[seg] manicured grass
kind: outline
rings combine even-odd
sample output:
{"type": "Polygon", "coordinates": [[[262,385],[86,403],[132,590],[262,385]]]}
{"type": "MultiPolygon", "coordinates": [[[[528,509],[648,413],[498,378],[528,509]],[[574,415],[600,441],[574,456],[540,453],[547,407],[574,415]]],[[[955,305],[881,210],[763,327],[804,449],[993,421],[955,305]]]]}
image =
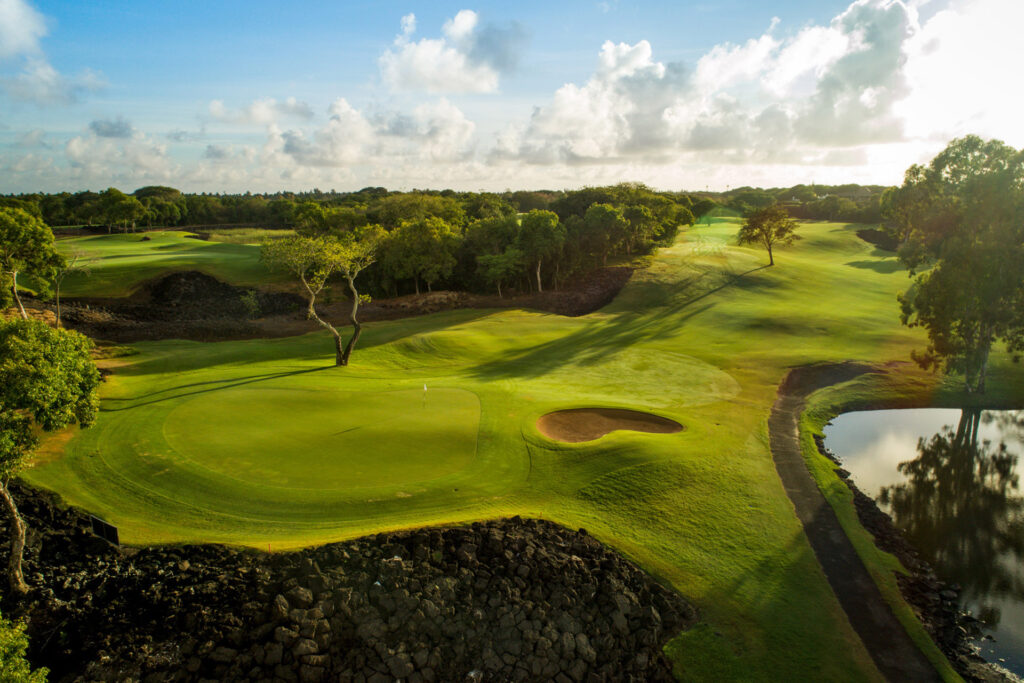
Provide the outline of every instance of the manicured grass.
{"type": "Polygon", "coordinates": [[[62,296],[121,297],[131,294],[141,283],[174,271],[199,270],[233,284],[252,285],[279,280],[260,263],[260,247],[250,244],[230,244],[196,239],[183,231],[159,231],[155,232],[101,235],[58,240],[58,249],[65,255],[81,253],[88,272],[75,272],[68,275],[62,287],[62,296]]]}
{"type": "Polygon", "coordinates": [[[123,359],[103,388],[103,407],[97,425],[74,436],[61,459],[50,456],[26,477],[110,519],[129,543],[215,541],[281,549],[398,528],[522,514],[587,529],[678,589],[699,607],[703,624],[673,640],[668,649],[679,675],[692,680],[877,680],[881,678],[831,592],[775,472],[768,449],[767,418],[778,383],[790,366],[824,360],[904,361],[923,336],[899,325],[895,297],[908,283],[892,256],[857,239],[854,226],[819,223],[802,225],[803,241],[776,254],[777,267],[766,269],[764,252],[733,246],[739,220],[722,216],[681,236],[675,246],[660,251],[608,308],[578,319],[519,311],[456,311],[369,326],[349,368],[333,368],[331,343],[325,335],[211,344],[176,341],[136,344],[139,355],[123,359]],[[553,442],[536,431],[535,418],[552,410],[586,406],[649,409],[686,425],[679,434],[659,435],[620,431],[581,445],[553,442]]]}

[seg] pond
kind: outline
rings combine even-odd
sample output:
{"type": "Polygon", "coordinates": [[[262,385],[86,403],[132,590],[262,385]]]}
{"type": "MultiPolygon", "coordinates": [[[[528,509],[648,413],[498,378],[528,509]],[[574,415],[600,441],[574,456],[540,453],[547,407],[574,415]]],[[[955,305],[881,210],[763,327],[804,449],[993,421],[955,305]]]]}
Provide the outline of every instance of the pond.
{"type": "Polygon", "coordinates": [[[1024,677],[1024,493],[1019,484],[1018,460],[1024,453],[1024,411],[991,411],[944,409],[909,409],[851,412],[839,416],[824,430],[827,447],[836,455],[859,488],[883,509],[947,584],[960,584],[962,605],[984,624],[986,637],[976,643],[982,656],[1024,677]]]}

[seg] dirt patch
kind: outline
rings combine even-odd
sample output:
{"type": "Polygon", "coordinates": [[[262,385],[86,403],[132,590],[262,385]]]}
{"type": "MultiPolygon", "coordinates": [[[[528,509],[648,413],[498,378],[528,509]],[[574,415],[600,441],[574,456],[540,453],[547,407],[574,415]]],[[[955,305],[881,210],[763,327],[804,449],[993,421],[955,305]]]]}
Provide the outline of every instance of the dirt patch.
{"type": "Polygon", "coordinates": [[[648,413],[624,409],[596,408],[583,408],[558,411],[546,414],[537,420],[537,429],[548,438],[564,442],[577,443],[594,440],[616,430],[626,430],[651,433],[675,433],[683,430],[683,426],[673,420],[648,413]]]}

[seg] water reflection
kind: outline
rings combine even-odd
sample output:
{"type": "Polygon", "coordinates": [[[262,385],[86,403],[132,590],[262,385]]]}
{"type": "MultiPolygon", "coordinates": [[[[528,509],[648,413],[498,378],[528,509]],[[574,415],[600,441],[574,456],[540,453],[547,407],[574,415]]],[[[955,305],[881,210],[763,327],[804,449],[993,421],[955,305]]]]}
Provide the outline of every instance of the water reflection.
{"type": "Polygon", "coordinates": [[[981,422],[998,422],[1001,433],[1021,432],[1023,420],[1016,414],[963,410],[957,426],[948,425],[929,439],[920,438],[915,459],[899,463],[897,470],[907,478],[904,482],[883,487],[879,499],[908,538],[941,572],[946,581],[959,583],[976,604],[976,616],[990,626],[998,625],[1001,612],[998,597],[1024,598],[1024,575],[1021,570],[1021,560],[1024,556],[1024,499],[1020,494],[1017,472],[1018,455],[1010,451],[1005,439],[995,443],[988,439],[978,439],[981,422]]]}
{"type": "Polygon", "coordinates": [[[980,643],[984,656],[1024,675],[1024,496],[1018,474],[1019,458],[1024,452],[1024,411],[932,410],[859,411],[842,415],[826,431],[826,444],[837,454],[862,491],[875,496],[878,503],[947,583],[959,583],[965,606],[989,628],[997,641],[980,643]]]}

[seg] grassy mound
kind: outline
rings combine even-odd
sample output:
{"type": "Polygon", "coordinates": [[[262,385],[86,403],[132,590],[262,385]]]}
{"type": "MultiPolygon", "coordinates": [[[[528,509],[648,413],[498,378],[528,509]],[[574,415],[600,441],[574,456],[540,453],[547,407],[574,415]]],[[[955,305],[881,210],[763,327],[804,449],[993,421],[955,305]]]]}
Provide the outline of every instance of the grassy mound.
{"type": "MultiPolygon", "coordinates": [[[[771,679],[873,680],[879,676],[824,579],[771,463],[766,423],[777,385],[789,367],[816,361],[903,361],[922,340],[921,332],[900,326],[895,297],[909,282],[893,256],[858,239],[855,226],[815,222],[800,227],[804,240],[776,255],[777,266],[768,269],[764,252],[734,246],[739,219],[723,216],[690,230],[639,272],[610,306],[578,319],[520,311],[455,311],[369,326],[349,368],[333,368],[331,343],[323,333],[283,339],[204,344],[176,341],[142,343],[104,386],[101,416],[95,426],[71,437],[61,456],[40,463],[26,478],[110,519],[129,543],[217,541],[277,548],[340,539],[389,529],[523,514],[587,529],[671,584],[698,605],[705,623],[675,640],[670,649],[678,674],[698,680],[771,679]],[[594,442],[555,443],[538,433],[535,421],[547,412],[583,406],[611,406],[655,412],[687,426],[676,435],[616,431],[594,442]]],[[[207,257],[206,249],[242,249],[231,260],[206,262],[256,277],[247,247],[194,242],[199,251],[183,258],[207,257]]],[[[147,252],[130,272],[137,274],[160,260],[147,252]]],[[[1005,372],[1008,358],[998,355],[993,373],[1005,372]]]]}
{"type": "Polygon", "coordinates": [[[69,274],[62,288],[63,296],[120,297],[130,295],[141,283],[175,271],[198,270],[235,285],[255,285],[276,279],[260,262],[260,248],[252,244],[239,244],[200,240],[183,231],[158,231],[160,232],[116,234],[81,237],[57,241],[58,248],[64,255],[79,254],[84,258],[80,264],[87,266],[89,272],[76,272],[69,274]]]}

